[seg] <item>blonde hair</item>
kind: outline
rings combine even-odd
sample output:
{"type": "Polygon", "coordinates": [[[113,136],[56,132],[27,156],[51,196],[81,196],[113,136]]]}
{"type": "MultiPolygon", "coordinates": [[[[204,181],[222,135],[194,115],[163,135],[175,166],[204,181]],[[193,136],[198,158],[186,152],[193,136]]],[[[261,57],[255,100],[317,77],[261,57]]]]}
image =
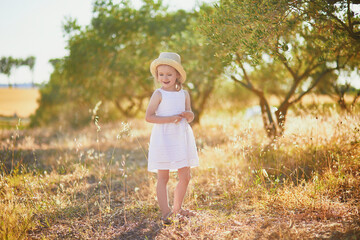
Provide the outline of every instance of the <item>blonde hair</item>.
{"type": "Polygon", "coordinates": [[[182,88],[182,83],[177,79],[176,78],[175,87],[177,91],[180,91],[182,88]]]}

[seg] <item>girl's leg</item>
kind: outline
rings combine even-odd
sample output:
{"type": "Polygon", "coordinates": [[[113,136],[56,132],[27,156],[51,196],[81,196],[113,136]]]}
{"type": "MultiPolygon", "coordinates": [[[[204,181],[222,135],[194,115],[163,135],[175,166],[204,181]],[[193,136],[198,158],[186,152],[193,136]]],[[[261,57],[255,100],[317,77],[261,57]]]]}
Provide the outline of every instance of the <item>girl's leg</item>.
{"type": "Polygon", "coordinates": [[[159,205],[162,215],[162,217],[166,217],[166,215],[168,215],[171,210],[169,206],[168,201],[167,185],[169,178],[169,170],[158,170],[158,178],[156,190],[157,190],[157,197],[159,205]]]}
{"type": "Polygon", "coordinates": [[[185,168],[178,169],[178,175],[179,181],[175,189],[174,198],[174,212],[175,214],[179,213],[186,193],[187,187],[189,183],[191,177],[190,174],[190,167],[183,167],[185,168]]]}

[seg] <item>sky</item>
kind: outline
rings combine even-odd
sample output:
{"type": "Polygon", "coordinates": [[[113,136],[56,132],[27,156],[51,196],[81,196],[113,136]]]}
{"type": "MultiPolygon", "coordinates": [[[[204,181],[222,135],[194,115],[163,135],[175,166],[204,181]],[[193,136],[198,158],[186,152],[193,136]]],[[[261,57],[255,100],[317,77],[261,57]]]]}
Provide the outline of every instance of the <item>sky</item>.
{"type": "MultiPolygon", "coordinates": [[[[15,58],[26,58],[33,55],[36,59],[33,75],[27,66],[12,70],[10,78],[3,74],[0,74],[0,84],[15,83],[31,83],[33,78],[35,83],[45,83],[48,81],[53,68],[49,62],[51,58],[61,58],[67,55],[66,44],[66,39],[63,35],[63,31],[62,26],[66,18],[77,19],[78,24],[82,26],[90,24],[92,13],[93,0],[7,0],[0,0],[0,57],[6,57],[11,56],[15,58]]],[[[168,5],[170,10],[182,9],[191,10],[203,2],[212,3],[216,0],[163,0],[164,5],[168,5]]],[[[141,4],[141,0],[132,0],[133,7],[139,7],[141,4]]]]}
{"type": "MultiPolygon", "coordinates": [[[[11,56],[15,58],[26,58],[30,56],[35,56],[36,60],[33,75],[27,66],[12,70],[10,77],[0,73],[0,84],[6,84],[9,82],[13,84],[26,83],[31,83],[33,78],[35,83],[45,83],[48,81],[53,68],[48,61],[53,58],[61,58],[67,55],[66,44],[66,39],[63,35],[63,31],[62,26],[66,18],[77,19],[78,24],[82,26],[88,25],[91,21],[93,0],[7,0],[0,0],[0,57],[6,57],[11,56]]],[[[188,10],[192,10],[202,2],[213,3],[217,0],[163,0],[164,4],[169,6],[169,10],[183,9],[188,10]]],[[[353,73],[349,76],[345,75],[341,76],[342,82],[352,80],[354,86],[360,88],[360,79],[358,73],[353,73]]],[[[131,0],[135,8],[141,6],[141,0],[131,0]]]]}

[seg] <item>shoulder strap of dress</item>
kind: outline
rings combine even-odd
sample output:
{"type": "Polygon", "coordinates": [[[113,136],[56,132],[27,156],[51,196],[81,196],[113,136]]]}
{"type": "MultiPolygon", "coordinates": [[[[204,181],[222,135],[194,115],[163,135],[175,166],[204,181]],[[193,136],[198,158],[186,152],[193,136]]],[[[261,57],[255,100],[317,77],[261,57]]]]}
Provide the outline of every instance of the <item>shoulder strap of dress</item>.
{"type": "Polygon", "coordinates": [[[159,88],[154,91],[156,92],[157,90],[160,94],[162,100],[164,94],[163,93],[164,91],[160,88],[159,88]]]}
{"type": "Polygon", "coordinates": [[[186,91],[183,89],[180,90],[183,92],[183,93],[186,99],[186,91]]]}

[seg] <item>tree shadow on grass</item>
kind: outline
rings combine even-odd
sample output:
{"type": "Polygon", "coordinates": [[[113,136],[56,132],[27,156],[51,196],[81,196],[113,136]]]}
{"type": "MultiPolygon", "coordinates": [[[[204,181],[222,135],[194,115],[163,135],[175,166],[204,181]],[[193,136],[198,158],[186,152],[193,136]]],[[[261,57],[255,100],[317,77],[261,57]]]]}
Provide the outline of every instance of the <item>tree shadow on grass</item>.
{"type": "Polygon", "coordinates": [[[112,240],[123,239],[135,239],[133,240],[140,239],[155,239],[159,232],[162,228],[163,227],[155,222],[144,221],[146,222],[142,222],[133,224],[129,224],[129,225],[124,232],[118,234],[112,238],[111,237],[112,240]]]}
{"type": "Polygon", "coordinates": [[[81,149],[82,155],[75,149],[53,148],[43,149],[38,149],[29,150],[19,149],[15,150],[7,149],[0,149],[0,172],[7,174],[15,170],[27,170],[33,172],[38,172],[42,173],[45,171],[50,172],[55,170],[60,174],[64,174],[69,171],[68,167],[76,163],[84,164],[85,162],[90,163],[89,157],[93,159],[97,157],[98,152],[104,156],[100,159],[103,163],[108,162],[112,159],[112,163],[122,160],[123,155],[127,156],[128,160],[127,164],[130,166],[131,164],[144,165],[146,164],[146,159],[141,149],[132,150],[121,148],[111,148],[101,151],[97,151],[93,148],[81,149]]]}
{"type": "Polygon", "coordinates": [[[58,239],[139,239],[155,239],[162,227],[159,222],[155,221],[156,218],[151,214],[143,213],[141,208],[134,208],[127,212],[127,216],[125,219],[122,207],[115,208],[109,213],[102,213],[97,209],[91,209],[89,214],[86,208],[87,207],[78,205],[62,208],[52,213],[44,214],[39,221],[42,225],[28,232],[28,236],[36,238],[40,236],[45,236],[51,238],[55,236],[58,239]]]}
{"type": "Polygon", "coordinates": [[[336,231],[332,232],[330,237],[327,239],[333,240],[358,239],[360,239],[360,222],[359,225],[358,229],[350,229],[345,232],[336,231]]]}

